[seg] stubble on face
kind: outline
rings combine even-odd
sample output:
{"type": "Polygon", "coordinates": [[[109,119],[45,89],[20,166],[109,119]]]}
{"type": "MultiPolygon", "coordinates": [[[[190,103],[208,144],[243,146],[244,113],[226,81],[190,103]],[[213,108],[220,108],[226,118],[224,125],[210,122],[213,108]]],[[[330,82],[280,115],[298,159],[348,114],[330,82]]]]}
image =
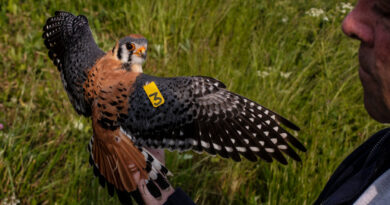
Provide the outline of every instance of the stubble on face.
{"type": "Polygon", "coordinates": [[[365,107],[369,114],[376,120],[383,123],[390,122],[390,31],[386,29],[380,24],[375,24],[375,33],[373,46],[369,46],[362,42],[359,52],[359,63],[360,61],[359,75],[364,91],[364,101],[365,107]],[[387,35],[389,38],[383,39],[387,35]]]}
{"type": "Polygon", "coordinates": [[[359,75],[364,91],[364,102],[367,112],[376,120],[380,122],[390,122],[390,15],[386,15],[386,13],[390,13],[390,1],[386,0],[359,0],[352,12],[347,16],[343,23],[343,30],[345,34],[353,38],[360,40],[361,44],[359,51],[359,63],[360,61],[359,75]]]}

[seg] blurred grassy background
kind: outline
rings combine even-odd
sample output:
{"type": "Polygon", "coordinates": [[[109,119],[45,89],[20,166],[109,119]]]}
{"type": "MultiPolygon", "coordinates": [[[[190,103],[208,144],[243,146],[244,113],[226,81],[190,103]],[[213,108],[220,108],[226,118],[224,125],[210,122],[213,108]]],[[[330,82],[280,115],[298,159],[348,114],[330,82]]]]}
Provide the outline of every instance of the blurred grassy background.
{"type": "Polygon", "coordinates": [[[77,2],[68,1],[0,0],[0,121],[5,127],[0,133],[0,203],[6,204],[12,201],[27,204],[105,204],[119,203],[116,198],[111,198],[94,177],[88,162],[87,143],[92,133],[89,120],[78,116],[69,103],[57,70],[49,60],[41,35],[45,20],[57,10],[64,10],[87,16],[98,44],[105,50],[111,49],[119,38],[132,33],[143,34],[149,41],[148,57],[144,72],[161,76],[202,75],[211,76],[225,82],[229,89],[250,98],[290,119],[301,127],[298,137],[308,148],[308,153],[301,153],[303,163],[296,163],[291,160],[288,166],[272,163],[244,161],[236,164],[231,160],[188,152],[184,154],[167,152],[167,167],[175,174],[170,180],[175,187],[182,187],[197,204],[312,204],[335,168],[349,153],[383,125],[372,120],[364,110],[361,87],[357,73],[357,56],[358,42],[346,38],[341,31],[341,22],[353,1],[348,0],[343,3],[337,0],[319,1],[291,0],[257,1],[253,0],[187,1],[178,0],[156,1],[97,1],[89,0],[77,2]]]}

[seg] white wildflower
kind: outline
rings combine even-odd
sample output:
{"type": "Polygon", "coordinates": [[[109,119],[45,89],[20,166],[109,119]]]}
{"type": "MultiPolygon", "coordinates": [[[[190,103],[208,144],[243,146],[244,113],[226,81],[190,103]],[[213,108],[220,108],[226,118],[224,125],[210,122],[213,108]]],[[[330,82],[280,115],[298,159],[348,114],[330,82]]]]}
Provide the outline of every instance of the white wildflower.
{"type": "Polygon", "coordinates": [[[264,78],[268,76],[269,74],[269,72],[265,71],[257,71],[257,75],[260,77],[264,78]]]}
{"type": "Polygon", "coordinates": [[[314,17],[318,17],[324,14],[325,13],[324,10],[316,8],[311,8],[310,10],[305,13],[308,15],[314,17]]]}
{"type": "Polygon", "coordinates": [[[288,21],[288,17],[283,17],[282,20],[283,23],[287,23],[288,21]]]}
{"type": "Polygon", "coordinates": [[[342,8],[350,11],[351,9],[352,11],[353,7],[349,2],[345,3],[342,2],[341,5],[342,8]]]}
{"type": "Polygon", "coordinates": [[[289,76],[293,73],[291,72],[281,72],[280,74],[282,78],[287,78],[285,79],[289,78],[289,76]]]}
{"type": "Polygon", "coordinates": [[[341,2],[343,3],[339,3],[341,4],[337,6],[337,9],[343,14],[345,14],[349,12],[353,9],[353,7],[350,3],[346,2],[348,3],[341,2]]]}
{"type": "Polygon", "coordinates": [[[329,21],[328,17],[326,16],[324,16],[323,19],[323,21],[329,21]]]}
{"type": "Polygon", "coordinates": [[[16,197],[14,192],[11,197],[7,197],[2,200],[0,204],[7,205],[16,205],[20,204],[20,200],[17,198],[16,197]]]}
{"type": "Polygon", "coordinates": [[[78,121],[74,121],[73,125],[75,129],[82,130],[83,130],[84,126],[84,125],[80,120],[78,121]]]}

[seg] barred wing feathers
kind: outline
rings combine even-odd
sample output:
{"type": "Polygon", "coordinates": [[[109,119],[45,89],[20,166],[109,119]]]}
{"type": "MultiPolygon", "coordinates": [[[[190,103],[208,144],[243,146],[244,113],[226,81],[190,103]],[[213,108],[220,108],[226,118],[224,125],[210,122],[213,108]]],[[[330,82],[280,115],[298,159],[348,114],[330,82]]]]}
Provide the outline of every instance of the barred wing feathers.
{"type": "Polygon", "coordinates": [[[53,17],[49,17],[43,29],[44,44],[49,50],[48,54],[50,58],[61,73],[61,79],[65,89],[72,104],[78,113],[89,117],[91,113],[91,107],[83,100],[84,98],[83,93],[84,93],[82,85],[86,79],[88,70],[95,64],[97,60],[105,54],[97,45],[94,40],[86,17],[81,15],[77,17],[70,13],[61,11],[57,11],[53,17]]]}
{"type": "Polygon", "coordinates": [[[89,69],[95,63],[98,58],[105,54],[97,45],[93,37],[86,17],[82,15],[78,16],[77,17],[70,13],[61,11],[56,11],[55,16],[48,18],[48,19],[43,29],[44,32],[42,36],[44,39],[44,44],[49,50],[49,57],[58,68],[60,70],[63,68],[64,64],[70,64],[73,62],[66,62],[73,59],[67,57],[73,55],[74,60],[79,60],[85,62],[90,65],[86,65],[89,69]],[[82,48],[84,50],[77,50],[82,48]]]}
{"type": "Polygon", "coordinates": [[[213,155],[218,154],[223,157],[240,161],[240,155],[252,161],[256,161],[258,157],[270,163],[273,158],[284,164],[288,163],[282,153],[282,152],[300,162],[299,155],[291,148],[290,144],[302,151],[306,151],[305,147],[293,136],[279,125],[282,124],[294,130],[300,130],[297,126],[281,116],[270,110],[244,97],[228,91],[223,83],[212,78],[206,77],[192,77],[160,78],[142,74],[135,80],[134,91],[129,98],[129,110],[128,115],[122,117],[120,125],[123,130],[131,136],[136,145],[175,150],[186,150],[205,151],[213,155]],[[165,100],[164,104],[154,108],[142,86],[154,81],[165,100]]]}

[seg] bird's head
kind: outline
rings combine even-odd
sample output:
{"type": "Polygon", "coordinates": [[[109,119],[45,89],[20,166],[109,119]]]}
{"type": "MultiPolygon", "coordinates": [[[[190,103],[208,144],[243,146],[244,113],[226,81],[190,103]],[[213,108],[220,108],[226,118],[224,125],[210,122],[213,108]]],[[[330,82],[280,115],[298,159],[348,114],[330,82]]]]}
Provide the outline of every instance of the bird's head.
{"type": "Polygon", "coordinates": [[[148,44],[147,39],[142,36],[138,34],[132,34],[130,35],[120,39],[118,43],[116,45],[113,50],[113,54],[123,63],[125,64],[129,64],[132,70],[133,71],[138,72],[142,72],[142,66],[146,59],[147,53],[147,46],[148,44]]]}

